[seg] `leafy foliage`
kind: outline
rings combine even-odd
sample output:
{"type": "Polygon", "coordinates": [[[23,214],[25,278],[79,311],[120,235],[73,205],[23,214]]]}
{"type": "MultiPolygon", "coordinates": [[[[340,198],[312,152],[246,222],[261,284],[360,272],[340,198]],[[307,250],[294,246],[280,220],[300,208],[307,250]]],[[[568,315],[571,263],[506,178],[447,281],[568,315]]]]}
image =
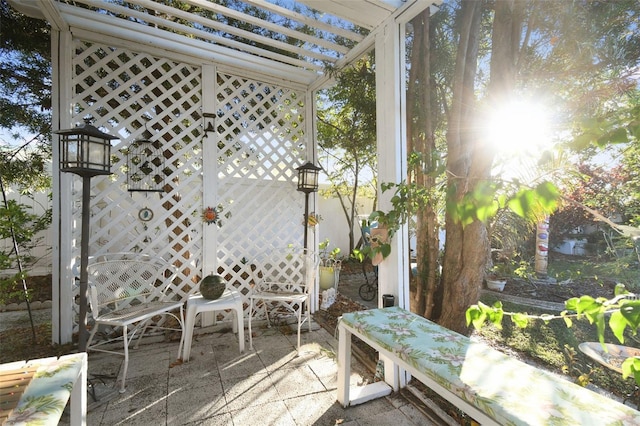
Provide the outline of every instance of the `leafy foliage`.
{"type": "Polygon", "coordinates": [[[27,17],[18,13],[10,7],[6,0],[1,0],[0,5],[0,20],[2,24],[2,33],[0,49],[0,107],[3,111],[0,117],[0,128],[13,129],[17,126],[24,128],[42,144],[48,143],[51,127],[51,75],[49,26],[43,21],[27,17]]]}
{"type": "MultiPolygon", "coordinates": [[[[600,342],[606,350],[605,342],[606,316],[609,315],[608,326],[620,343],[624,343],[625,339],[624,334],[627,329],[635,336],[640,328],[640,300],[626,290],[624,285],[620,284],[616,286],[615,298],[610,299],[600,297],[596,298],[586,295],[569,299],[565,303],[565,310],[558,315],[547,314],[533,315],[516,312],[504,312],[501,301],[496,301],[491,307],[481,302],[468,308],[465,315],[467,323],[479,331],[488,321],[501,329],[504,316],[509,316],[514,324],[522,329],[529,326],[532,320],[537,319],[547,322],[558,319],[563,319],[567,327],[572,327],[573,319],[580,320],[585,319],[596,328],[598,337],[600,342]]],[[[640,385],[640,361],[636,358],[629,358],[622,364],[623,378],[633,375],[636,380],[640,385]]]]}
{"type": "Polygon", "coordinates": [[[377,166],[376,154],[376,119],[375,76],[373,59],[366,55],[353,66],[343,70],[336,76],[337,84],[319,95],[321,106],[318,110],[318,140],[322,155],[320,161],[331,185],[324,195],[336,196],[340,202],[343,214],[349,227],[350,252],[355,246],[358,208],[356,200],[366,188],[369,195],[375,194],[375,180],[371,179],[375,175],[377,166]]]}
{"type": "Polygon", "coordinates": [[[14,243],[5,245],[6,249],[0,252],[0,269],[17,268],[18,272],[13,276],[0,281],[1,294],[7,295],[6,290],[12,287],[13,283],[24,279],[26,274],[21,267],[36,261],[31,252],[42,240],[36,236],[38,232],[48,228],[51,222],[51,209],[46,209],[42,215],[31,214],[29,207],[14,200],[9,200],[7,194],[10,188],[24,195],[31,195],[38,191],[48,191],[52,181],[47,167],[51,157],[50,137],[51,133],[51,92],[50,29],[46,22],[24,16],[10,7],[6,0],[0,0],[0,18],[2,34],[0,38],[0,99],[0,128],[9,139],[0,141],[0,178],[3,200],[0,210],[0,239],[14,243]]]}

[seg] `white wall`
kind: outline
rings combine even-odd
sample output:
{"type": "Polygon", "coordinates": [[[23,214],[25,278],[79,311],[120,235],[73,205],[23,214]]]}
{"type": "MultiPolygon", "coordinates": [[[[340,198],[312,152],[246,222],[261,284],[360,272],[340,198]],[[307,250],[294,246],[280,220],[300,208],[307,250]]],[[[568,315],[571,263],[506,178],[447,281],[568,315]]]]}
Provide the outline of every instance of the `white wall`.
{"type": "MultiPolygon", "coordinates": [[[[341,249],[340,256],[348,257],[350,255],[349,250],[349,245],[348,224],[340,203],[337,198],[325,198],[318,194],[318,207],[317,212],[323,217],[318,227],[319,237],[319,243],[328,238],[330,242],[329,251],[337,246],[341,249]]],[[[360,218],[357,225],[354,229],[354,244],[357,244],[360,237],[360,228],[359,223],[362,218],[367,218],[372,211],[373,200],[365,198],[358,198],[356,203],[357,207],[356,211],[360,218]]],[[[328,185],[321,186],[321,190],[328,188],[328,185]]]]}

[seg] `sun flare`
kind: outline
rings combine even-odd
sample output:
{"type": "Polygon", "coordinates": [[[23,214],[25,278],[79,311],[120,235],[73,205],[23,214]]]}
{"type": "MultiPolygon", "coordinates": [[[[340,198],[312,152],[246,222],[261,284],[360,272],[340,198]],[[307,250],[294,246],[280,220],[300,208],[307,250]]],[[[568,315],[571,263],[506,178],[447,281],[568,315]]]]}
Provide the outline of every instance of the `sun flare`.
{"type": "Polygon", "coordinates": [[[489,142],[493,145],[500,155],[529,155],[539,153],[551,146],[549,108],[541,104],[523,101],[509,103],[493,111],[488,121],[486,135],[489,142]]]}

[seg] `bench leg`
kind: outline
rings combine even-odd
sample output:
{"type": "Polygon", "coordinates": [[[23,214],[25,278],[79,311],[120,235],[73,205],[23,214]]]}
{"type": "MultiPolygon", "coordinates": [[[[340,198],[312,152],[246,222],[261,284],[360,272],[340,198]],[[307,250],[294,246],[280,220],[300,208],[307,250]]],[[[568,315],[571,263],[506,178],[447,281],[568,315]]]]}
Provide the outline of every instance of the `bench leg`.
{"type": "Polygon", "coordinates": [[[351,351],[351,333],[339,325],[338,328],[339,332],[338,351],[338,368],[337,391],[337,400],[345,409],[349,404],[350,371],[351,351]]]}
{"type": "Polygon", "coordinates": [[[403,384],[401,381],[400,370],[397,364],[393,362],[394,361],[381,353],[378,358],[384,363],[384,381],[392,387],[394,392],[396,392],[401,388],[406,386],[406,380],[403,384]]]}
{"type": "Polygon", "coordinates": [[[87,407],[87,356],[86,353],[82,355],[82,362],[80,372],[73,385],[70,403],[70,422],[71,426],[84,426],[88,423],[86,421],[87,407]]]}

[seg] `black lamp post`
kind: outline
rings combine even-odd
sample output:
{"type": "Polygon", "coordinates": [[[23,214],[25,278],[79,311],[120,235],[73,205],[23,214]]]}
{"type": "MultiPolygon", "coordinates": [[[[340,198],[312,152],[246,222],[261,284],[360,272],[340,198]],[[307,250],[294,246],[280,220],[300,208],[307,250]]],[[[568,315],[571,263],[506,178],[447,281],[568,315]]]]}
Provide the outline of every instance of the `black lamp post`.
{"type": "Polygon", "coordinates": [[[81,253],[79,301],[80,305],[79,318],[79,338],[78,343],[80,351],[86,351],[87,337],[86,323],[87,319],[88,256],[89,226],[90,180],[93,176],[110,174],[110,164],[111,140],[118,138],[102,132],[92,125],[86,123],[73,129],[61,130],[53,132],[60,135],[60,171],[77,174],[83,178],[82,207],[81,253]]]}
{"type": "Polygon", "coordinates": [[[297,168],[299,174],[298,177],[298,185],[297,190],[305,193],[305,205],[304,228],[304,248],[307,249],[308,235],[308,214],[309,194],[318,190],[318,175],[321,168],[308,161],[307,163],[297,168]]]}

